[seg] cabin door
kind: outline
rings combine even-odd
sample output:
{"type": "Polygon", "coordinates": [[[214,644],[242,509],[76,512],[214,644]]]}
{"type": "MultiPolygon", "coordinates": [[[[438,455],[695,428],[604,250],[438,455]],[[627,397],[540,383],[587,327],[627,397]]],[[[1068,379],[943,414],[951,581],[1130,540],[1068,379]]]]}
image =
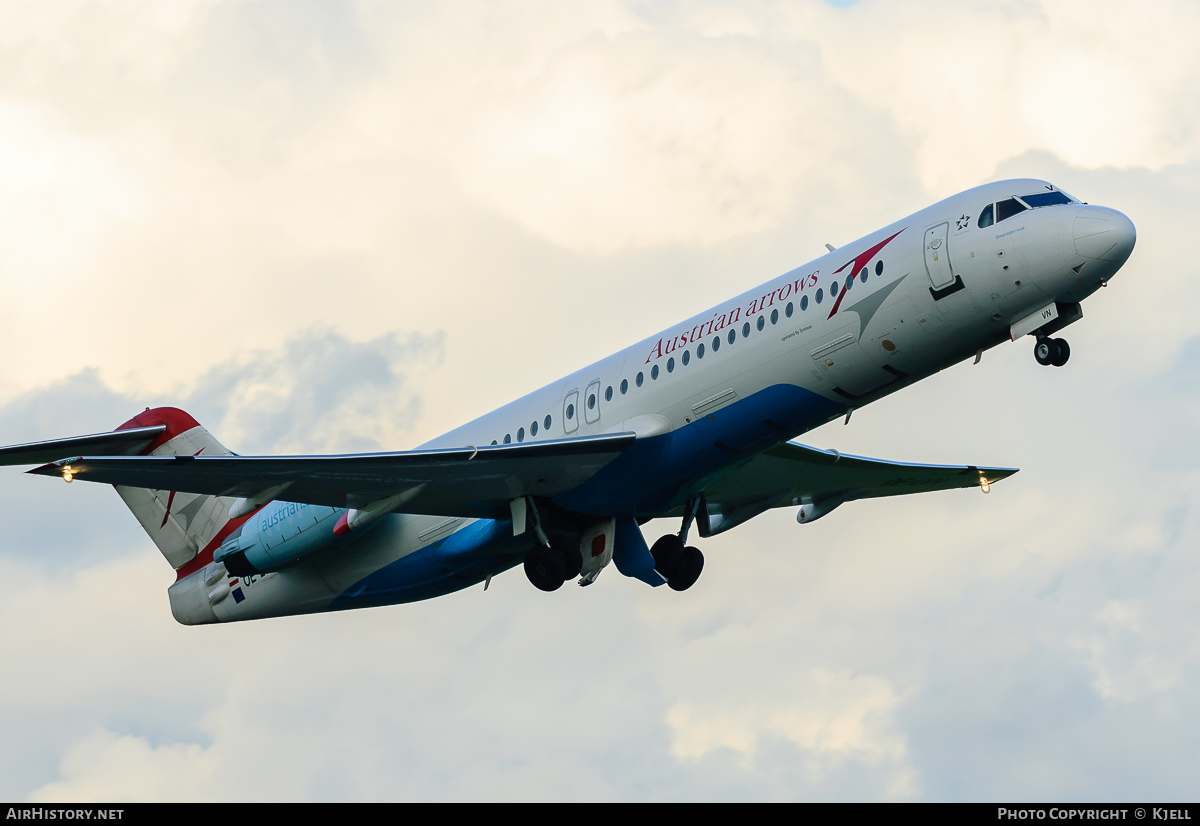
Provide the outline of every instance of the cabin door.
{"type": "Polygon", "coordinates": [[[597,380],[588,385],[585,391],[583,400],[585,421],[589,424],[594,424],[600,421],[600,397],[601,383],[597,380]]]}
{"type": "Polygon", "coordinates": [[[924,240],[924,253],[926,267],[933,289],[943,289],[950,286],[954,283],[954,276],[949,255],[948,244],[949,222],[944,222],[926,230],[924,240]]]}

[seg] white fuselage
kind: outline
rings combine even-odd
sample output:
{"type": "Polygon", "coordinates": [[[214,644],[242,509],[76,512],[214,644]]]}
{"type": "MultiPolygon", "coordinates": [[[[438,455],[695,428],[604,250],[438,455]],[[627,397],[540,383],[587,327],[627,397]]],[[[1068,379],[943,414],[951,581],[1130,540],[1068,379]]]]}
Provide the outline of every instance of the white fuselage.
{"type": "MultiPolygon", "coordinates": [[[[1011,180],[985,185],[946,199],[671,327],[429,442],[424,447],[476,446],[617,432],[636,432],[639,442],[674,437],[677,448],[698,430],[724,451],[662,453],[662,478],[649,483],[645,466],[609,476],[559,503],[571,512],[599,512],[598,501],[637,518],[661,514],[701,493],[704,484],[749,453],[788,439],[1010,338],[1017,323],[1039,312],[1065,325],[1079,316],[1077,303],[1105,284],[1125,260],[1133,244],[1133,225],[1119,212],[1074,201],[1030,209],[999,220],[997,204],[1013,197],[1057,191],[1043,180],[1011,180]],[[981,216],[990,216],[991,226],[979,226],[981,216]]],[[[255,599],[226,600],[213,609],[219,621],[347,607],[370,591],[371,575],[478,523],[474,520],[393,514],[348,547],[316,553],[292,567],[245,583],[255,599]]],[[[521,545],[501,528],[486,535],[497,551],[492,564],[457,571],[445,564],[414,564],[414,577],[432,577],[430,586],[379,598],[379,602],[401,602],[456,590],[517,563],[521,545]]]]}

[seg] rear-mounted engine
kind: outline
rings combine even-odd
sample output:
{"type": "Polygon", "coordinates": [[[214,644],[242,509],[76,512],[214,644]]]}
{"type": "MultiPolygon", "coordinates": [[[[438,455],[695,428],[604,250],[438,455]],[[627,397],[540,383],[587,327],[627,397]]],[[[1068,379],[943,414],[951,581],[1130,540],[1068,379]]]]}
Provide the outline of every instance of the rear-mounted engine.
{"type": "Polygon", "coordinates": [[[214,553],[214,562],[223,563],[228,572],[236,576],[246,576],[277,571],[318,550],[345,541],[334,535],[333,528],[343,510],[330,507],[286,502],[271,502],[243,524],[240,530],[228,537],[214,553]]]}

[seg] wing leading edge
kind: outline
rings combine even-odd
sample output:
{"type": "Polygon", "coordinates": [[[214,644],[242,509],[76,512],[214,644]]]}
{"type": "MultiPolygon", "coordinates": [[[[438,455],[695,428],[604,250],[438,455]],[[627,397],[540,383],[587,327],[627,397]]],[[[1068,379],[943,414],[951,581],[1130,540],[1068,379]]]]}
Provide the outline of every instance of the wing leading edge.
{"type": "MultiPolygon", "coordinates": [[[[28,472],[39,475],[64,477],[68,465],[71,478],[115,485],[250,499],[269,491],[272,499],[342,508],[360,508],[402,494],[406,512],[463,517],[502,518],[509,516],[509,501],[522,496],[554,497],[583,483],[628,448],[637,437],[632,432],[521,444],[356,455],[256,457],[236,456],[82,456],[67,458],[59,451],[55,461],[28,472]]],[[[32,445],[26,455],[36,455],[32,445]]]]}

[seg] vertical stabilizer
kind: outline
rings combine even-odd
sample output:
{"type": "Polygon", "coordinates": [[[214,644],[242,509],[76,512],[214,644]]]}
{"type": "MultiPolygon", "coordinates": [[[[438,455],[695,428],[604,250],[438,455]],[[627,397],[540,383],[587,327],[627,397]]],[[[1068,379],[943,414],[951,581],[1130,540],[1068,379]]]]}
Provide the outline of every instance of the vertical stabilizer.
{"type": "MultiPolygon", "coordinates": [[[[192,560],[213,541],[229,521],[229,508],[235,499],[170,491],[116,486],[117,491],[172,567],[179,569],[192,560]]],[[[172,407],[147,410],[117,428],[121,430],[165,424],[166,430],[142,451],[142,455],[169,456],[225,456],[233,454],[186,412],[172,407]]]]}

